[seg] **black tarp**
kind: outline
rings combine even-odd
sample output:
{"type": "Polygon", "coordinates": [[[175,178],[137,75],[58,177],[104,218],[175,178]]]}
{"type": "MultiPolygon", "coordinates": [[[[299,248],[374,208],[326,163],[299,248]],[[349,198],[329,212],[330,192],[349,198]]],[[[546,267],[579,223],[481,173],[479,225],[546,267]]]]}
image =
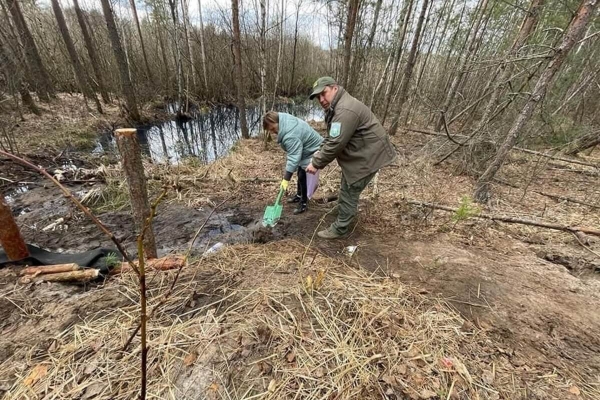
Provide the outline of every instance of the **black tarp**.
{"type": "Polygon", "coordinates": [[[50,265],[71,263],[75,263],[83,268],[92,268],[99,269],[101,275],[108,274],[109,268],[106,264],[106,259],[108,255],[112,253],[116,255],[120,261],[121,258],[120,253],[115,249],[101,248],[93,249],[85,252],[72,254],[52,252],[33,245],[27,245],[30,256],[24,259],[16,261],[9,261],[4,251],[0,248],[0,269],[10,264],[36,266],[50,265]]]}

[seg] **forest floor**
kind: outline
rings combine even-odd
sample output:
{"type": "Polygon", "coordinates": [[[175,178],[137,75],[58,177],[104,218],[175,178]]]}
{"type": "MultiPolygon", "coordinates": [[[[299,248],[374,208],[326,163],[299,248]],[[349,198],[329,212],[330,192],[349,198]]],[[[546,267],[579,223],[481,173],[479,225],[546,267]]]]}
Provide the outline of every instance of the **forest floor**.
{"type": "MultiPolygon", "coordinates": [[[[571,226],[600,227],[600,195],[597,169],[515,152],[502,170],[490,204],[479,209],[468,201],[474,182],[455,159],[434,167],[433,162],[449,148],[444,139],[405,131],[392,139],[400,155],[396,165],[383,169],[361,198],[359,219],[352,234],[342,240],[322,241],[314,234],[335,219],[335,203],[318,200],[336,194],[341,172],[335,164],[321,171],[321,184],[307,213],[295,217],[286,203],[282,220],[270,231],[259,226],[265,206],[275,199],[285,154],[275,144],[252,140],[239,141],[229,155],[206,166],[190,160],[175,166],[146,164],[150,193],[155,197],[164,186],[169,189],[167,198],[159,207],[154,227],[160,254],[184,253],[191,247],[193,256],[171,289],[176,272],[152,272],[149,278],[149,307],[159,306],[149,325],[149,397],[164,399],[320,399],[600,399],[600,238],[475,218],[479,211],[571,226]],[[410,200],[458,207],[460,212],[433,211],[410,200]],[[204,250],[218,241],[227,244],[220,251],[203,257],[204,250]],[[190,240],[206,220],[206,225],[193,245],[190,240]],[[565,201],[566,196],[588,205],[565,201]],[[358,246],[351,255],[347,246],[358,246]]],[[[109,278],[105,282],[80,286],[61,284],[18,284],[19,267],[0,269],[0,394],[3,398],[132,399],[139,389],[139,337],[122,349],[138,320],[137,283],[132,273],[109,278]]],[[[59,175],[76,196],[85,198],[108,228],[133,252],[135,235],[122,176],[113,155],[93,154],[93,129],[119,124],[118,109],[103,117],[89,117],[73,103],[59,102],[66,111],[45,122],[21,122],[17,139],[22,154],[59,175]]],[[[8,198],[27,242],[49,249],[72,252],[114,245],[49,183],[5,160],[0,166],[0,191],[8,198]]],[[[599,151],[579,159],[598,164],[599,151]]]]}

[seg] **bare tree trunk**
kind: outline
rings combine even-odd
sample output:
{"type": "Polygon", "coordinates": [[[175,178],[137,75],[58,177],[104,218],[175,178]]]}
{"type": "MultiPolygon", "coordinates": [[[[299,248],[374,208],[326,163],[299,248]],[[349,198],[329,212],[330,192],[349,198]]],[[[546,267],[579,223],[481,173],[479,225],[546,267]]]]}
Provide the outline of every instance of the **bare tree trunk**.
{"type": "Polygon", "coordinates": [[[166,48],[163,35],[162,28],[163,21],[156,21],[156,27],[159,45],[164,68],[164,76],[163,81],[166,81],[166,87],[168,96],[172,96],[171,84],[172,80],[171,79],[171,74],[169,66],[169,59],[167,55],[166,48]]]}
{"type": "Polygon", "coordinates": [[[179,21],[177,9],[177,0],[168,0],[170,7],[172,20],[174,25],[173,32],[173,39],[175,46],[175,62],[177,74],[178,100],[178,113],[183,109],[183,69],[181,55],[181,51],[179,43],[179,21]]]}
{"type": "MultiPolygon", "coordinates": [[[[282,62],[282,58],[284,31],[284,18],[285,4],[285,0],[281,0],[280,20],[279,23],[280,24],[279,31],[279,39],[277,61],[275,83],[273,98],[272,108],[273,108],[276,100],[277,94],[277,90],[279,82],[281,72],[282,62]]],[[[291,83],[293,80],[295,65],[295,60],[293,60],[292,65],[292,76],[291,83]]]]}
{"type": "Polygon", "coordinates": [[[250,138],[246,117],[246,108],[244,94],[244,81],[241,54],[241,39],[239,19],[239,0],[232,0],[232,12],[233,34],[233,43],[234,61],[236,73],[236,77],[234,79],[236,83],[239,114],[241,126],[242,138],[250,138]]]}
{"type": "MultiPolygon", "coordinates": [[[[297,6],[295,23],[294,36],[294,40],[292,60],[292,69],[289,87],[288,94],[292,94],[292,87],[294,83],[295,74],[296,60],[297,51],[298,33],[298,27],[299,13],[302,1],[300,0],[297,6]]],[[[283,41],[283,30],[282,32],[280,40],[283,41]]],[[[283,17],[282,20],[283,23],[283,17]]]]}
{"type": "Polygon", "coordinates": [[[386,90],[383,103],[384,109],[382,119],[382,124],[385,122],[389,108],[391,98],[394,90],[397,73],[400,61],[405,38],[412,12],[414,0],[409,0],[403,9],[400,20],[403,18],[402,27],[398,26],[399,30],[399,37],[395,49],[391,78],[386,90]]]}
{"type": "Polygon", "coordinates": [[[201,56],[202,60],[203,74],[205,89],[208,94],[208,79],[206,59],[205,51],[204,32],[203,17],[202,15],[201,0],[198,0],[199,12],[200,34],[201,56]]]}
{"type": "Polygon", "coordinates": [[[140,116],[133,85],[130,78],[129,71],[129,65],[121,43],[111,7],[110,0],[101,0],[104,15],[114,56],[119,69],[121,85],[122,95],[125,100],[127,111],[133,121],[140,121],[140,116]]]}
{"type": "Polygon", "coordinates": [[[475,186],[474,197],[478,202],[486,202],[489,198],[490,184],[501,167],[509,152],[515,145],[521,135],[521,132],[533,113],[539,102],[543,100],[547,91],[552,85],[552,80],[566,58],[569,52],[575,44],[581,37],[584,32],[586,27],[594,12],[598,0],[584,0],[575,14],[563,36],[561,44],[556,48],[553,56],[538,80],[529,99],[525,105],[509,131],[504,141],[498,150],[494,159],[478,180],[475,186]]]}
{"type": "Polygon", "coordinates": [[[99,113],[103,113],[100,103],[89,82],[89,78],[85,72],[78,57],[74,44],[67,27],[62,10],[59,4],[58,0],[51,0],[52,6],[62,37],[67,49],[76,78],[83,94],[86,97],[94,102],[99,113]]]}
{"type": "MultiPolygon", "coordinates": [[[[526,43],[529,37],[536,27],[541,9],[545,0],[532,0],[527,14],[524,19],[517,36],[511,48],[505,57],[506,61],[512,59],[526,43]]],[[[496,106],[499,98],[508,79],[511,75],[514,68],[514,64],[507,62],[503,62],[499,67],[500,76],[497,80],[489,100],[482,116],[478,124],[474,130],[479,133],[489,122],[492,112],[496,106]]]]}
{"type": "Polygon", "coordinates": [[[342,86],[346,86],[348,84],[350,76],[350,70],[352,50],[352,42],[357,21],[357,17],[360,5],[360,0],[349,0],[348,5],[348,13],[347,17],[346,30],[344,38],[344,54],[343,73],[341,81],[342,86]]]}
{"type": "MultiPolygon", "coordinates": [[[[377,29],[377,25],[379,21],[379,17],[383,1],[384,0],[377,0],[374,13],[373,21],[369,35],[367,41],[366,50],[365,56],[369,55],[372,48],[375,36],[377,29]]],[[[361,61],[364,61],[364,56],[361,61]]]]}
{"type": "Polygon", "coordinates": [[[147,54],[141,29],[140,26],[135,0],[130,0],[130,4],[132,11],[134,20],[138,34],[140,42],[142,53],[147,74],[148,80],[153,81],[154,80],[152,72],[149,65],[148,60],[147,54]]]}
{"type": "Polygon", "coordinates": [[[11,78],[13,82],[7,82],[12,84],[19,93],[23,103],[34,115],[41,115],[40,109],[37,106],[29,90],[27,82],[22,76],[16,64],[13,60],[9,51],[5,49],[4,44],[0,42],[0,65],[4,67],[6,76],[11,78]]]}
{"type": "Polygon", "coordinates": [[[360,76],[364,72],[365,64],[365,60],[370,56],[379,20],[380,11],[382,6],[383,0],[377,0],[375,6],[373,20],[364,50],[360,52],[356,58],[355,66],[352,69],[353,73],[353,77],[351,86],[353,86],[357,80],[357,75],[360,76]]]}
{"type": "MultiPolygon", "coordinates": [[[[437,20],[434,28],[431,34],[430,42],[427,50],[425,54],[425,57],[421,63],[419,73],[418,71],[417,80],[414,89],[415,93],[419,93],[419,89],[421,85],[422,79],[435,43],[438,36],[437,32],[440,24],[443,18],[442,17],[443,14],[440,14],[440,16],[437,20]]],[[[416,111],[414,106],[417,100],[417,96],[412,96],[406,115],[404,122],[404,125],[407,125],[410,117],[412,113],[416,111]]],[[[442,6],[442,10],[446,9],[449,0],[445,0],[442,6]]],[[[431,10],[428,19],[428,21],[431,15],[431,10]]],[[[431,6],[432,7],[434,3],[432,1],[431,6]]]]}
{"type": "Polygon", "coordinates": [[[402,113],[402,109],[407,96],[409,86],[416,59],[419,43],[425,17],[428,7],[428,0],[422,0],[422,7],[417,24],[416,30],[414,34],[412,43],[406,66],[401,83],[399,97],[398,111],[393,121],[389,131],[390,135],[395,135],[397,131],[398,122],[402,113]]]}
{"type": "Polygon", "coordinates": [[[10,207],[5,202],[3,196],[0,196],[0,225],[3,229],[0,229],[0,244],[3,248],[9,260],[13,260],[14,261],[23,259],[29,256],[28,250],[18,227],[13,217],[10,207]]]}
{"type": "MultiPolygon", "coordinates": [[[[457,27],[448,46],[447,56],[442,71],[442,77],[447,77],[446,83],[443,87],[443,94],[448,92],[450,83],[451,83],[453,74],[448,74],[448,66],[450,65],[450,61],[455,52],[455,47],[454,45],[461,31],[461,27],[466,14],[468,14],[466,11],[468,1],[465,0],[461,11],[460,18],[457,24],[453,24],[457,27]]],[[[461,55],[464,49],[464,47],[458,50],[459,55],[458,59],[460,60],[461,55]]],[[[472,23],[470,30],[474,26],[472,23]]],[[[439,40],[443,41],[444,37],[439,40]]],[[[481,4],[479,1],[477,5],[481,4]]],[[[475,9],[479,9],[479,5],[478,7],[475,9]]]]}
{"type": "MultiPolygon", "coordinates": [[[[260,50],[260,70],[261,92],[261,112],[263,116],[266,112],[266,103],[267,99],[266,86],[266,70],[267,66],[266,51],[266,25],[267,17],[266,19],[267,7],[266,0],[260,0],[260,40],[259,44],[260,50]]],[[[265,134],[265,140],[270,136],[265,134]]]]}
{"type": "Polygon", "coordinates": [[[392,59],[394,55],[394,51],[390,52],[387,59],[386,64],[379,80],[373,91],[370,101],[369,106],[372,110],[375,106],[375,99],[378,95],[385,81],[392,59]]]}
{"type": "Polygon", "coordinates": [[[344,9],[340,6],[338,9],[339,17],[338,36],[338,41],[336,50],[335,79],[340,83],[343,77],[340,77],[340,74],[343,74],[343,58],[344,54],[340,49],[344,47],[343,38],[344,38],[343,33],[343,28],[344,26],[343,21],[343,17],[344,9]]]}
{"type": "MultiPolygon", "coordinates": [[[[448,91],[442,108],[442,113],[447,112],[451,105],[457,92],[459,86],[467,73],[467,64],[475,52],[479,29],[482,20],[485,14],[488,2],[488,0],[480,0],[479,13],[476,21],[472,26],[466,43],[467,49],[465,53],[460,59],[459,65],[457,69],[458,73],[454,78],[448,91]]],[[[445,117],[442,115],[438,120],[435,128],[438,132],[441,128],[445,117]]]]}
{"type": "MultiPolygon", "coordinates": [[[[463,98],[469,97],[464,93],[464,88],[467,81],[467,77],[471,72],[473,68],[473,63],[475,57],[479,52],[483,39],[485,33],[489,22],[492,16],[493,8],[492,5],[492,10],[488,14],[484,21],[481,29],[478,29],[478,35],[475,39],[475,41],[471,52],[472,56],[468,63],[465,66],[464,74],[460,80],[456,89],[456,93],[460,93],[463,98]]],[[[489,85],[486,85],[485,91],[489,88],[489,85]]]]}
{"type": "MultiPolygon", "coordinates": [[[[141,235],[146,222],[150,215],[150,205],[149,203],[143,164],[141,158],[141,151],[137,137],[137,129],[116,129],[115,136],[121,159],[122,166],[127,179],[132,209],[138,234],[141,235]]],[[[151,223],[144,235],[144,252],[148,258],[157,258],[157,250],[151,223]]]]}
{"type": "Polygon", "coordinates": [[[188,12],[189,5],[186,0],[181,0],[183,22],[185,41],[186,39],[187,50],[190,69],[190,73],[192,76],[192,80],[194,92],[197,88],[197,76],[193,54],[190,36],[188,26],[190,24],[188,12]]]}
{"type": "Polygon", "coordinates": [[[79,5],[78,0],[73,0],[75,10],[77,18],[84,40],[85,45],[97,83],[103,102],[106,104],[110,104],[110,98],[101,73],[100,64],[93,41],[86,24],[83,13],[79,5]]]}
{"type": "Polygon", "coordinates": [[[55,91],[50,77],[44,65],[32,35],[23,16],[18,0],[8,0],[9,9],[24,46],[25,54],[32,72],[32,78],[35,79],[36,85],[35,90],[41,100],[46,102],[55,97],[55,91]]]}

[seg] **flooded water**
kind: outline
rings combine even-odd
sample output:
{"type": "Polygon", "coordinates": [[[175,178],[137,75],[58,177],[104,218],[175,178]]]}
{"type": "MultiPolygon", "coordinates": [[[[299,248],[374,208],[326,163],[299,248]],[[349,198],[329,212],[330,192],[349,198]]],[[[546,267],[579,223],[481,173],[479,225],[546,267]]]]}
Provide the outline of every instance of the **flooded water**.
{"type": "MultiPolygon", "coordinates": [[[[159,125],[145,126],[138,127],[138,136],[143,152],[155,162],[176,164],[184,158],[193,157],[200,159],[204,163],[209,163],[227,154],[231,148],[241,137],[241,129],[239,121],[239,113],[236,107],[219,106],[214,108],[196,110],[192,112],[192,119],[185,121],[167,121],[159,125]]],[[[275,110],[289,113],[307,121],[322,121],[324,117],[323,111],[318,104],[310,102],[298,104],[275,104],[275,110]]],[[[251,136],[257,136],[261,130],[261,114],[259,106],[253,106],[246,109],[248,124],[251,136]]],[[[110,133],[100,138],[95,152],[114,151],[114,139],[110,133]]]]}
{"type": "Polygon", "coordinates": [[[29,186],[27,185],[19,185],[19,186],[4,196],[4,200],[9,206],[13,204],[14,204],[16,198],[20,195],[25,193],[29,191],[29,186]]]}

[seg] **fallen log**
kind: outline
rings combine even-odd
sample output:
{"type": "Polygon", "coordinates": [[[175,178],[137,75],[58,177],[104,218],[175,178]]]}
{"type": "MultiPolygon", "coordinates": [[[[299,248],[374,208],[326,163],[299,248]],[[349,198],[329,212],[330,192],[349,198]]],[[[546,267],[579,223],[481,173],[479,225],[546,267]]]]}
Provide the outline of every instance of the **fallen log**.
{"type": "MultiPolygon", "coordinates": [[[[539,156],[564,162],[586,166],[594,168],[598,168],[600,166],[589,163],[582,161],[570,159],[558,156],[540,152],[514,146],[512,150],[520,151],[525,153],[539,156]]],[[[427,135],[443,137],[448,139],[449,135],[445,133],[438,132],[414,128],[406,128],[406,130],[427,135]]],[[[469,139],[469,136],[458,134],[452,134],[450,137],[454,138],[469,139]]],[[[493,141],[487,141],[490,143],[495,144],[493,141]]]]}
{"type": "MultiPolygon", "coordinates": [[[[596,209],[600,208],[600,205],[593,204],[580,200],[569,197],[535,190],[531,190],[531,192],[547,197],[551,198],[555,200],[560,200],[582,205],[592,208],[596,208],[596,209]]],[[[501,179],[495,178],[494,181],[503,185],[511,187],[516,189],[523,190],[520,186],[508,182],[501,179]]]]}
{"type": "Polygon", "coordinates": [[[57,273],[75,271],[80,269],[79,265],[75,263],[70,263],[66,264],[59,264],[42,266],[32,267],[28,267],[24,269],[21,273],[23,275],[40,275],[57,273]]]}
{"type": "MultiPolygon", "coordinates": [[[[171,270],[181,268],[179,267],[185,263],[185,257],[180,255],[170,255],[162,258],[152,259],[146,260],[145,264],[145,268],[148,270],[155,269],[153,270],[164,271],[171,270]]],[[[110,275],[114,275],[122,273],[131,270],[129,263],[123,262],[120,266],[116,266],[110,271],[110,275]]],[[[138,268],[138,261],[134,261],[134,265],[138,268]]]]}
{"type": "Polygon", "coordinates": [[[596,131],[582,136],[578,138],[569,144],[566,149],[565,154],[573,156],[588,149],[595,147],[600,144],[600,131],[596,131]]]}
{"type": "MultiPolygon", "coordinates": [[[[587,227],[582,227],[574,226],[574,227],[532,220],[500,215],[495,215],[484,213],[480,213],[472,217],[508,223],[512,223],[525,225],[539,227],[573,233],[580,232],[600,237],[600,230],[587,227]]],[[[415,205],[451,212],[457,212],[458,208],[451,207],[438,204],[407,199],[406,201],[410,204],[415,205]]]]}
{"type": "Polygon", "coordinates": [[[569,163],[581,165],[590,167],[594,168],[598,168],[600,166],[589,163],[582,161],[570,159],[544,153],[539,152],[519,147],[515,147],[514,149],[522,152],[539,156],[556,160],[569,163]]]}
{"type": "Polygon", "coordinates": [[[40,282],[88,282],[96,279],[99,275],[99,270],[91,268],[89,269],[84,269],[75,271],[55,273],[51,274],[46,274],[35,276],[28,275],[24,276],[20,279],[20,283],[25,284],[33,282],[37,283],[40,282]]]}

